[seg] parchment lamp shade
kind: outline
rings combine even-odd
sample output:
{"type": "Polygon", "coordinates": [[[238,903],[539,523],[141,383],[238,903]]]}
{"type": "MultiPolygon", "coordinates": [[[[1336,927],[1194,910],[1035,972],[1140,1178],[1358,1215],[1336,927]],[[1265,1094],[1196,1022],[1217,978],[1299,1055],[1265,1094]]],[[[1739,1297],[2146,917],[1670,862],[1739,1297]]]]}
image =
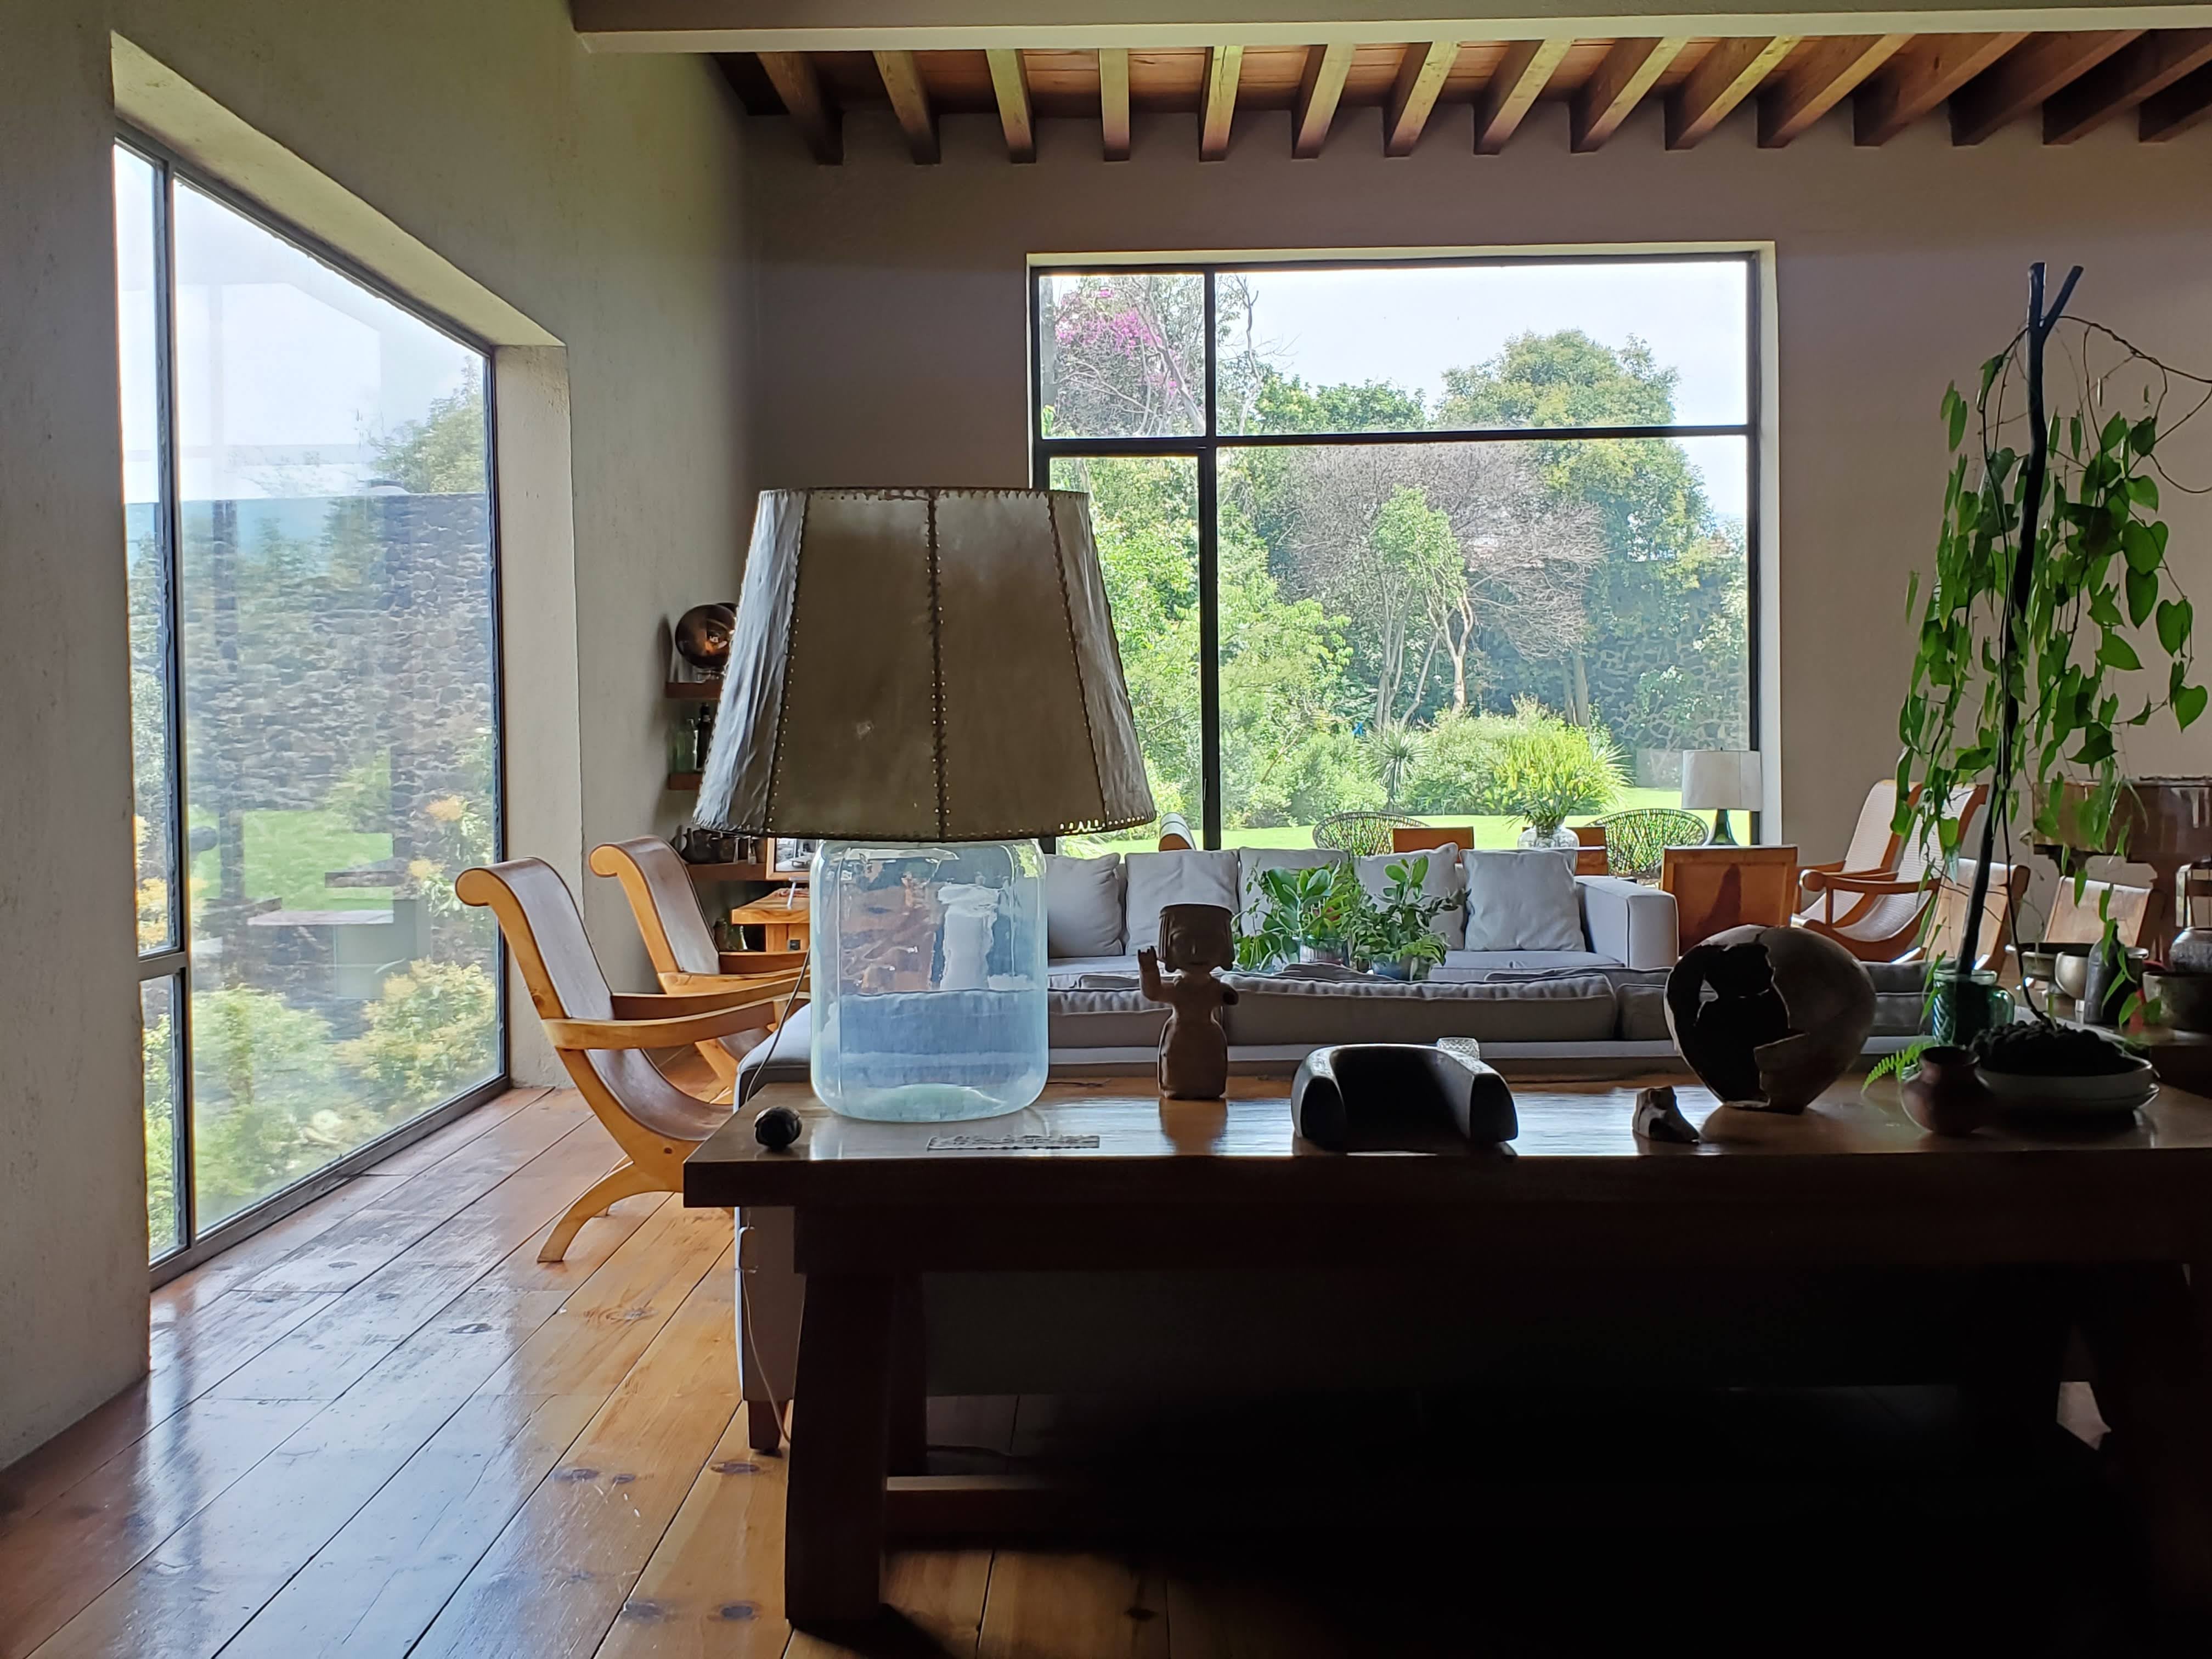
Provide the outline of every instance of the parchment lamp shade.
{"type": "Polygon", "coordinates": [[[1735,840],[1728,817],[1731,809],[1755,810],[1760,805],[1761,789],[1760,757],[1757,751],[1683,751],[1680,801],[1686,809],[1717,811],[1712,839],[1716,844],[1733,844],[1735,840]]]}
{"type": "Polygon", "coordinates": [[[697,817],[702,824],[751,834],[817,839],[811,902],[810,1073],[816,1095],[843,1115],[902,1121],[991,1116],[1027,1106],[1042,1092],[1048,1066],[1042,836],[1126,829],[1155,816],[1083,494],[1063,491],[919,489],[765,491],[761,497],[697,817]]]}
{"type": "Polygon", "coordinates": [[[775,490],[762,493],[697,819],[703,825],[760,835],[939,842],[1015,839],[1133,827],[1154,816],[1083,493],[919,489],[775,490]]]}

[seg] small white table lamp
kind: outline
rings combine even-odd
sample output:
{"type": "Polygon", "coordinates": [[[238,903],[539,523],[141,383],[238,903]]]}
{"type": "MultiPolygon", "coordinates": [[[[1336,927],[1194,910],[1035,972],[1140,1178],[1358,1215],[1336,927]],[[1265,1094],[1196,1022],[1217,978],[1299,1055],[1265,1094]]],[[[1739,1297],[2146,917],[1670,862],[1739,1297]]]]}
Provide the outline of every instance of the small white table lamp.
{"type": "Polygon", "coordinates": [[[1760,758],[1757,751],[1683,751],[1680,802],[1685,809],[1716,811],[1710,845],[1736,845],[1728,814],[1734,809],[1756,810],[1760,804],[1761,778],[1760,758]]]}

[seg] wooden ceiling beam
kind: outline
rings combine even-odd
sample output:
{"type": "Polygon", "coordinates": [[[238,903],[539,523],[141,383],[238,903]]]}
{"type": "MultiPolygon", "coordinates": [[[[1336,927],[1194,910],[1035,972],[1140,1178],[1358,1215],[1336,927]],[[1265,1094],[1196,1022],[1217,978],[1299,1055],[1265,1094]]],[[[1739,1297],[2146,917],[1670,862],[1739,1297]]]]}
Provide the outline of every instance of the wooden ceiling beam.
{"type": "Polygon", "coordinates": [[[817,161],[823,165],[837,165],[842,160],[842,124],[839,112],[829,102],[811,58],[803,52],[760,52],[759,61],[799,134],[817,161]]]}
{"type": "Polygon", "coordinates": [[[1763,148],[1783,148],[1812,126],[1893,58],[1913,37],[1902,34],[1843,37],[1820,40],[1760,94],[1759,144],[1763,148]]]}
{"type": "Polygon", "coordinates": [[[2115,117],[2136,107],[2212,61],[2212,29],[2158,31],[2141,36],[2048,100],[2043,109],[2044,140],[2046,144],[2072,143],[2115,117]]]}
{"type": "Polygon", "coordinates": [[[1984,34],[1920,35],[1861,87],[1854,100],[1854,143],[1869,148],[1883,144],[1938,108],[1947,100],[2029,37],[2027,32],[1984,34]]]}
{"type": "Polygon", "coordinates": [[[2144,143],[2165,143],[2195,127],[2212,114],[2212,68],[2206,68],[2183,79],[2143,102],[2138,115],[2138,138],[2144,143]]]}
{"type": "Polygon", "coordinates": [[[1226,157],[1231,133],[1243,50],[1239,46],[1210,47],[1201,93],[1200,155],[1200,161],[1218,161],[1226,157]]]}
{"type": "Polygon", "coordinates": [[[894,112],[905,135],[912,158],[918,164],[934,164],[941,159],[936,118],[914,52],[899,51],[879,51],[872,54],[894,112]]]}
{"type": "Polygon", "coordinates": [[[1474,110],[1474,151],[1481,155],[1501,153],[1573,45],[1571,38],[1512,42],[1486,86],[1474,110]]]}
{"type": "Polygon", "coordinates": [[[1348,42],[1310,47],[1295,107],[1293,123],[1293,157],[1310,160],[1322,154],[1355,50],[1348,42]]]}
{"type": "Polygon", "coordinates": [[[1691,148],[1710,133],[1767,78],[1796,45],[1801,36],[1782,35],[1767,38],[1730,39],[1718,41],[1670,95],[1667,104],[1666,148],[1678,150],[1691,148]]]}
{"type": "Polygon", "coordinates": [[[1131,125],[1128,51],[1125,48],[1107,47],[1098,51],[1098,67],[1100,84],[1103,155],[1107,161],[1127,161],[1131,150],[1131,125]]]}
{"type": "Polygon", "coordinates": [[[2133,42],[2143,30],[2038,35],[2021,45],[1952,98],[1950,106],[1953,143],[1962,146],[1979,143],[2011,122],[2033,112],[2081,76],[2133,42]]]}
{"type": "Polygon", "coordinates": [[[1034,120],[1019,50],[993,49],[987,52],[987,60],[1010,161],[1033,162],[1036,156],[1034,120]]]}
{"type": "Polygon", "coordinates": [[[1593,153],[1610,137],[1687,43],[1688,36],[1620,40],[1610,50],[1575,97],[1571,108],[1571,147],[1575,153],[1593,153]]]}
{"type": "Polygon", "coordinates": [[[1416,148],[1459,52],[1459,43],[1453,40],[1407,46],[1388,105],[1384,126],[1384,152],[1387,156],[1400,157],[1411,155],[1416,148]]]}

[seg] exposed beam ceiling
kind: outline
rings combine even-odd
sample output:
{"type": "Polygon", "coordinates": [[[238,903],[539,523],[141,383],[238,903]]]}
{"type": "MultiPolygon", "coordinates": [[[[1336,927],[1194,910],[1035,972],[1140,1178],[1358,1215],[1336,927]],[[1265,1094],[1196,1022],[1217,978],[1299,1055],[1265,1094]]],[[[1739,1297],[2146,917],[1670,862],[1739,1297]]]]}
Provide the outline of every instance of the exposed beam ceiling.
{"type": "Polygon", "coordinates": [[[889,100],[905,136],[913,158],[918,163],[936,163],[940,155],[938,130],[929,96],[913,52],[898,51],[878,51],[872,55],[889,100]]]}
{"type": "Polygon", "coordinates": [[[1763,148],[1782,148],[1808,130],[1895,56],[1911,39],[1907,35],[1853,36],[1819,41],[1800,56],[1761,93],[1759,112],[1759,144],[1763,148]]]}
{"type": "Polygon", "coordinates": [[[1310,46],[1293,117],[1293,156],[1306,159],[1320,156],[1326,143],[1353,57],[1353,48],[1348,44],[1310,46]]]}
{"type": "Polygon", "coordinates": [[[1128,53],[1126,48],[1102,48],[1098,54],[1101,102],[1102,143],[1103,159],[1109,161],[1127,161],[1131,149],[1131,114],[1128,53]]]}
{"type": "Polygon", "coordinates": [[[842,137],[839,113],[829,105],[812,60],[804,52],[766,52],[760,54],[760,63],[807,148],[817,161],[829,166],[842,161],[842,137]]]}
{"type": "Polygon", "coordinates": [[[1582,10],[1554,0],[1071,0],[1044,9],[1028,0],[569,0],[575,30],[592,50],[662,52],[915,50],[1019,48],[1092,51],[1109,45],[1139,50],[1226,46],[1292,47],[1332,44],[1402,44],[1410,40],[1509,40],[1563,33],[1583,39],[1769,37],[1790,32],[1809,37],[1889,33],[2040,31],[2212,26],[2212,3],[2128,3],[2126,0],[2071,0],[2071,3],[2024,5],[2003,0],[1951,0],[1944,5],[1899,6],[1895,0],[1828,0],[1818,9],[1786,9],[1771,0],[1613,0],[1602,9],[1582,10]]]}
{"type": "Polygon", "coordinates": [[[1571,147],[1577,154],[1595,151],[1611,137],[1686,44],[1686,38],[1621,40],[1613,46],[1572,103],[1571,118],[1571,147]]]}
{"type": "Polygon", "coordinates": [[[1669,149],[1689,149],[1709,134],[1776,69],[1797,44],[1798,36],[1786,35],[1718,41],[1670,97],[1668,104],[1666,143],[1669,149]]]}
{"type": "Polygon", "coordinates": [[[2072,143],[2114,117],[2133,109],[2212,61],[2212,28],[2149,33],[2141,36],[2063,89],[2043,106],[2044,141],[2047,143],[2072,143]]]}
{"type": "Polygon", "coordinates": [[[1212,47],[1209,54],[1200,107],[1200,160],[1218,161],[1226,157],[1231,131],[1243,50],[1240,46],[1212,47]]]}
{"type": "Polygon", "coordinates": [[[1950,103],[1953,142],[1962,146],[1980,143],[2014,120],[2032,113],[2076,79],[2127,46],[2137,36],[2138,31],[2105,32],[2043,36],[2023,44],[1958,94],[1950,103]]]}
{"type": "Polygon", "coordinates": [[[1930,112],[2028,37],[2024,32],[1985,34],[1928,35],[1917,38],[1861,87],[1854,100],[1854,143],[1864,147],[1883,144],[1930,112]]]}
{"type": "Polygon", "coordinates": [[[1385,155],[1403,157],[1413,152],[1459,52],[1459,43],[1454,40],[1407,46],[1383,123],[1385,155]]]}
{"type": "Polygon", "coordinates": [[[1480,155],[1500,154],[1564,60],[1572,43],[1565,39],[1514,42],[1510,46],[1476,106],[1474,122],[1474,150],[1480,155]]]}
{"type": "Polygon", "coordinates": [[[2199,29],[1814,36],[1450,38],[1358,46],[1320,41],[1294,47],[1013,49],[718,54],[718,64],[753,114],[788,115],[796,135],[818,161],[840,160],[845,124],[878,111],[896,121],[915,161],[936,161],[945,118],[997,117],[1012,160],[1035,159],[1039,118],[1096,120],[1103,157],[1127,159],[1136,118],[1181,111],[1197,117],[1200,159],[1223,160],[1239,116],[1288,123],[1293,155],[1311,158],[1326,151],[1346,110],[1374,111],[1387,155],[1410,155],[1449,104],[1468,106],[1475,153],[1499,154],[1542,103],[1565,105],[1571,143],[1585,153],[1611,143],[1644,102],[1662,104],[1666,146],[1688,149],[1734,123],[1769,149],[1786,144],[1851,103],[1852,137],[1862,147],[1885,144],[1919,121],[1947,118],[1954,143],[1976,144],[2007,124],[2035,117],[2046,143],[2067,144],[2134,112],[2138,138],[2161,143],[2192,130],[2203,118],[2212,70],[2212,25],[2199,29]]]}
{"type": "Polygon", "coordinates": [[[987,54],[988,69],[1009,159],[1018,163],[1035,161],[1034,123],[1027,84],[1018,50],[991,50],[987,54]]]}

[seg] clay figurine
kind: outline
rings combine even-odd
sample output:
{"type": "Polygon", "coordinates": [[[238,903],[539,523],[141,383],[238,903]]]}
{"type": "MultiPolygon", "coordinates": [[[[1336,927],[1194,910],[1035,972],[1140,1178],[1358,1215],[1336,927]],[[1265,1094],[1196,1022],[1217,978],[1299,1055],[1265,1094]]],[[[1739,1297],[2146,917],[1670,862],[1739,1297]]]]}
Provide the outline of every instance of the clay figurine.
{"type": "Polygon", "coordinates": [[[1167,1004],[1170,1010],[1160,1042],[1157,1073],[1161,1094],[1176,1099],[1214,1099],[1224,1095],[1228,1073],[1227,1037],[1218,1019],[1219,1008],[1237,1002],[1237,993],[1217,978],[1218,970],[1234,965],[1233,914],[1223,906],[1176,903],[1163,908],[1159,917],[1158,952],[1147,948],[1138,952],[1140,988],[1149,1000],[1167,1004]]]}
{"type": "Polygon", "coordinates": [[[1674,1088],[1666,1085],[1638,1090],[1633,1110],[1632,1132],[1638,1138],[1651,1140],[1684,1144],[1697,1144],[1700,1139],[1698,1129],[1680,1113],[1674,1088]]]}
{"type": "Polygon", "coordinates": [[[1728,1105],[1785,1113],[1801,1113],[1856,1059],[1874,1022],[1874,988],[1864,968],[1839,945],[1809,931],[1783,927],[1747,926],[1724,931],[1683,954],[1667,984],[1667,1018],[1678,1048],[1693,1072],[1728,1105]]]}

